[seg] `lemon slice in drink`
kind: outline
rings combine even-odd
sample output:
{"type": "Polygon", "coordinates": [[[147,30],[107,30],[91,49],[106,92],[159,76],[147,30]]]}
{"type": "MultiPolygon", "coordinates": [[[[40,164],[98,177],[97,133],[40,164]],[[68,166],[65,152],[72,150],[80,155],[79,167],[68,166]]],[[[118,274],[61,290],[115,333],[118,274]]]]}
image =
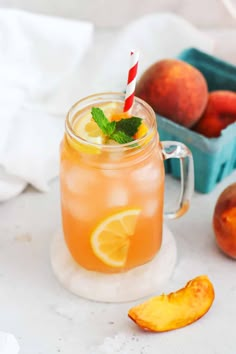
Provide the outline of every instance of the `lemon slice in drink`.
{"type": "MultiPolygon", "coordinates": [[[[74,122],[73,129],[76,135],[80,137],[86,141],[90,143],[101,144],[105,144],[106,142],[106,137],[93,119],[90,111],[87,111],[81,118],[74,122]]],[[[113,102],[109,102],[111,103],[106,103],[102,105],[99,105],[99,109],[100,107],[109,120],[118,108],[117,103],[113,102]]],[[[93,147],[85,146],[80,146],[83,144],[77,144],[79,150],[82,150],[86,152],[96,152],[97,148],[93,147]]]]}
{"type": "Polygon", "coordinates": [[[114,214],[108,217],[104,220],[96,227],[91,236],[91,244],[94,254],[104,263],[109,266],[114,267],[121,267],[125,265],[127,259],[130,242],[130,238],[134,234],[137,221],[139,215],[141,211],[140,209],[127,209],[127,210],[120,212],[114,214]]]}
{"type": "Polygon", "coordinates": [[[92,118],[91,114],[87,112],[87,114],[74,123],[73,130],[75,131],[76,135],[87,141],[87,142],[99,144],[103,144],[105,141],[105,137],[102,131],[101,130],[92,118]]]}

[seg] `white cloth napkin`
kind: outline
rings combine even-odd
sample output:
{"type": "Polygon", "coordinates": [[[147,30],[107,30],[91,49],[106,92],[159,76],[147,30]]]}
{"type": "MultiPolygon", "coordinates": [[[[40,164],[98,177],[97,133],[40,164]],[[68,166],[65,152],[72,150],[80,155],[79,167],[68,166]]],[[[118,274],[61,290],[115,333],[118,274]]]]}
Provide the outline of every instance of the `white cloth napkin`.
{"type": "Polygon", "coordinates": [[[93,24],[86,22],[74,21],[27,13],[20,10],[0,9],[0,125],[0,202],[19,194],[29,183],[42,192],[47,190],[49,181],[58,175],[58,168],[59,144],[63,134],[65,115],[71,105],[81,97],[89,93],[107,90],[124,90],[125,86],[129,60],[129,53],[131,48],[138,48],[141,54],[139,69],[139,74],[152,63],[161,58],[174,56],[185,47],[194,46],[206,51],[211,52],[213,48],[213,41],[180,17],[169,14],[153,14],[135,21],[123,29],[106,43],[93,43],[93,24]]]}
{"type": "Polygon", "coordinates": [[[19,352],[19,345],[15,337],[11,334],[5,332],[1,332],[0,330],[0,353],[3,354],[18,354],[19,352]]]}
{"type": "Polygon", "coordinates": [[[77,69],[92,40],[93,30],[93,25],[87,22],[79,22],[39,15],[32,14],[17,10],[1,9],[0,14],[0,141],[0,201],[5,200],[20,193],[28,183],[40,190],[47,190],[49,181],[58,174],[58,145],[63,133],[63,121],[62,117],[76,98],[76,91],[73,97],[73,87],[70,83],[72,73],[76,77],[77,69]]]}

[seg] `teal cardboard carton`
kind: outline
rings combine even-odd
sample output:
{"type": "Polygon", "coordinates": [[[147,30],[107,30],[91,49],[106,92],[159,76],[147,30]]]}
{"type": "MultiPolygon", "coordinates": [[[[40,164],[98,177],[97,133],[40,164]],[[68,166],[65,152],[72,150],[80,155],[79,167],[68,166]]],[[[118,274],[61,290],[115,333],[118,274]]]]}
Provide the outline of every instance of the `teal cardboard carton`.
{"type": "MultiPolygon", "coordinates": [[[[197,133],[175,123],[164,117],[157,116],[158,129],[161,140],[177,140],[187,145],[192,152],[194,161],[195,177],[195,190],[202,193],[208,193],[212,191],[216,185],[233,171],[236,167],[236,123],[232,124],[222,131],[221,137],[215,138],[207,138],[197,133]]],[[[207,82],[209,91],[218,90],[227,90],[236,91],[236,67],[221,60],[215,57],[202,52],[194,48],[190,48],[181,52],[178,58],[185,61],[194,66],[202,72],[207,82]]],[[[166,172],[170,173],[175,177],[179,178],[180,174],[179,164],[177,160],[173,159],[166,162],[166,172]]]]}

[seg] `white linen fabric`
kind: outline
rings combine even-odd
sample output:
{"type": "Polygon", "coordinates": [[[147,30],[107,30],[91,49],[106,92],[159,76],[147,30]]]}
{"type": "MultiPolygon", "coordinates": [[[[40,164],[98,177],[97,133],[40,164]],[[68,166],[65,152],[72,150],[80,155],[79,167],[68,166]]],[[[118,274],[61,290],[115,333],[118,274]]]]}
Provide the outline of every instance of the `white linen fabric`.
{"type": "Polygon", "coordinates": [[[0,118],[0,202],[16,195],[22,191],[28,183],[43,191],[47,190],[49,181],[58,174],[58,146],[63,130],[63,116],[74,98],[66,91],[71,88],[70,77],[80,63],[92,40],[93,32],[93,25],[87,22],[71,21],[64,19],[32,14],[17,10],[0,9],[0,105],[1,109],[0,118]]]}

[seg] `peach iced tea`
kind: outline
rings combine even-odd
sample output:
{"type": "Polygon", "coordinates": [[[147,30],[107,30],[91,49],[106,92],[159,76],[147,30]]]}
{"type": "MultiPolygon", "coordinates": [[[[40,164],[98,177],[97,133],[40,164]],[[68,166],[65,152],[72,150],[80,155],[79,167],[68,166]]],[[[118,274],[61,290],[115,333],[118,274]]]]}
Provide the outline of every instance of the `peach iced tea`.
{"type": "Polygon", "coordinates": [[[164,181],[163,159],[159,145],[159,137],[157,132],[155,115],[151,108],[142,100],[136,99],[129,115],[122,113],[124,94],[109,94],[94,95],[80,101],[72,107],[67,117],[66,124],[66,132],[61,147],[61,170],[60,174],[62,215],[64,237],[71,255],[78,264],[89,270],[101,272],[121,272],[144,264],[152,259],[160,249],[162,238],[164,181]],[[107,131],[103,129],[103,124],[107,125],[107,131]],[[105,118],[101,118],[99,114],[104,114],[105,118]],[[133,117],[139,118],[128,121],[133,117]]]}

